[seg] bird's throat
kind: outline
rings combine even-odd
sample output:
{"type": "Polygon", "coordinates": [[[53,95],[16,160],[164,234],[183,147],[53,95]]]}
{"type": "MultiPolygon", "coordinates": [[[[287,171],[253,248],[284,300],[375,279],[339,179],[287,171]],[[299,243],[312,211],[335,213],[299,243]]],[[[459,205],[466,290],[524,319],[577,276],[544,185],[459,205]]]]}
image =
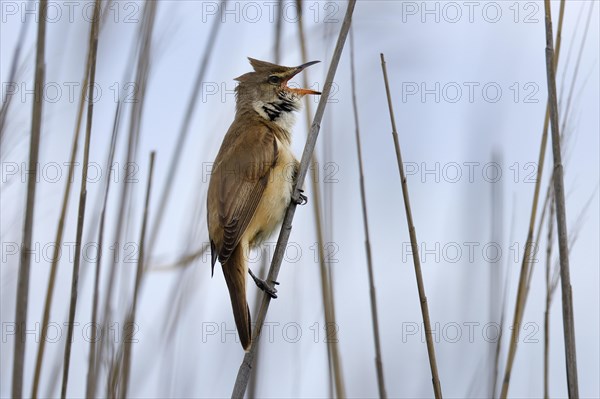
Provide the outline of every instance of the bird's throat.
{"type": "Polygon", "coordinates": [[[301,102],[279,99],[271,102],[255,101],[253,103],[253,109],[263,118],[278,125],[279,127],[287,132],[291,132],[292,129],[295,122],[295,116],[293,112],[298,110],[301,102]]]}

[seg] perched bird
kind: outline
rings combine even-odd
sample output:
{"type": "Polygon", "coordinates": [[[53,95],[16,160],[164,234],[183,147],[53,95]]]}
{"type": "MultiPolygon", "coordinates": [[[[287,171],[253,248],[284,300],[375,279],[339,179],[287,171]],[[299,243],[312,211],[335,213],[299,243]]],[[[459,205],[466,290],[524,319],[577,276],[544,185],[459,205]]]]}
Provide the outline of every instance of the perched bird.
{"type": "MultiPolygon", "coordinates": [[[[254,70],[235,79],[240,83],[236,88],[236,113],[234,121],[227,132],[214,162],[208,190],[207,205],[207,217],[212,259],[212,274],[217,258],[221,264],[229,293],[238,334],[244,350],[248,351],[251,344],[251,319],[246,297],[246,273],[250,274],[259,288],[276,298],[276,289],[254,275],[247,265],[248,252],[268,238],[282,221],[287,207],[292,199],[292,192],[300,164],[291,151],[291,132],[295,119],[293,113],[301,108],[301,98],[308,94],[320,95],[318,91],[287,87],[288,81],[305,68],[318,62],[314,61],[295,67],[287,67],[248,58],[254,70]]],[[[302,194],[297,203],[306,203],[306,197],[302,194]]]]}

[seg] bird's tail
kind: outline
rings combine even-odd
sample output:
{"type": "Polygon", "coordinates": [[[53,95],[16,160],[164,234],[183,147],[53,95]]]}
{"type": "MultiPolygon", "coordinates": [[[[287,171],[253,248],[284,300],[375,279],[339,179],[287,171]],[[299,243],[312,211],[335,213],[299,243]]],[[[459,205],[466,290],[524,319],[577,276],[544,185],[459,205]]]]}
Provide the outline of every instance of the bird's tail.
{"type": "Polygon", "coordinates": [[[238,245],[222,268],[229,292],[235,321],[242,347],[246,351],[250,350],[251,338],[251,318],[249,309],[246,298],[246,290],[247,268],[246,262],[242,245],[238,245]]]}

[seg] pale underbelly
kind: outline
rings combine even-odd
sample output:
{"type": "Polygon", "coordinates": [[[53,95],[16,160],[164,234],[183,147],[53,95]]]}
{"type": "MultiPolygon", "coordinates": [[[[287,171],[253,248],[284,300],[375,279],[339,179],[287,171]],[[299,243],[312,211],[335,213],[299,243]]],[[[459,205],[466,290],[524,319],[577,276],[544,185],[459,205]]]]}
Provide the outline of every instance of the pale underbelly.
{"type": "Polygon", "coordinates": [[[274,231],[279,227],[283,220],[287,208],[291,200],[293,185],[294,169],[297,161],[291,157],[285,160],[289,162],[279,162],[271,173],[270,179],[259,203],[255,213],[245,233],[243,238],[249,242],[250,247],[256,247],[269,238],[274,231]]]}

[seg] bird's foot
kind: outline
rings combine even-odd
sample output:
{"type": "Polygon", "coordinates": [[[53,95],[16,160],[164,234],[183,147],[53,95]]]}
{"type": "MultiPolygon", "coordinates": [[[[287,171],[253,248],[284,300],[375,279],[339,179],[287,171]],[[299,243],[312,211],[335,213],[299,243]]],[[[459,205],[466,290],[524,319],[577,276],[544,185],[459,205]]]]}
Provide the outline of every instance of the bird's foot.
{"type": "Polygon", "coordinates": [[[307,204],[308,200],[307,196],[303,194],[305,190],[299,189],[298,190],[299,193],[298,198],[293,198],[293,201],[298,205],[303,205],[307,204]]]}
{"type": "MultiPolygon", "coordinates": [[[[250,275],[253,279],[258,288],[260,289],[272,298],[274,299],[277,298],[277,289],[274,287],[269,286],[269,285],[265,280],[258,278],[249,268],[248,270],[250,275]]],[[[279,285],[279,282],[273,281],[271,282],[275,285],[279,285]]]]}

